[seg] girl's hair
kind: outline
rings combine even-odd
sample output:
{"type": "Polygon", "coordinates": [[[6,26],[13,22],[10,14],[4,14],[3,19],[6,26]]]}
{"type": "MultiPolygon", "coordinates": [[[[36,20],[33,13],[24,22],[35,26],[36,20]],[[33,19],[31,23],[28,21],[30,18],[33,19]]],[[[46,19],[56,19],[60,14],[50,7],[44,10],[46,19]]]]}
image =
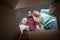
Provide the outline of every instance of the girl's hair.
{"type": "Polygon", "coordinates": [[[27,17],[23,17],[20,22],[20,24],[22,24],[22,20],[27,17]]]}
{"type": "Polygon", "coordinates": [[[40,16],[37,17],[33,15],[33,17],[36,22],[40,22],[40,18],[39,20],[40,16]]]}

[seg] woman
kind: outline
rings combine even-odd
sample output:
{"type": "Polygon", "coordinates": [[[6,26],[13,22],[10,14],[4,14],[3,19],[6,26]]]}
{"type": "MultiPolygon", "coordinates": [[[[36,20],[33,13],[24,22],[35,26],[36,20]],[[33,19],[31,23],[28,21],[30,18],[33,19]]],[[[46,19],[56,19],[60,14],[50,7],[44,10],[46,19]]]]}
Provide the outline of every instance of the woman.
{"type": "Polygon", "coordinates": [[[36,29],[43,30],[44,30],[44,28],[42,24],[40,22],[40,16],[39,11],[35,10],[33,12],[33,17],[35,22],[39,24],[35,26],[37,26],[36,29]]]}

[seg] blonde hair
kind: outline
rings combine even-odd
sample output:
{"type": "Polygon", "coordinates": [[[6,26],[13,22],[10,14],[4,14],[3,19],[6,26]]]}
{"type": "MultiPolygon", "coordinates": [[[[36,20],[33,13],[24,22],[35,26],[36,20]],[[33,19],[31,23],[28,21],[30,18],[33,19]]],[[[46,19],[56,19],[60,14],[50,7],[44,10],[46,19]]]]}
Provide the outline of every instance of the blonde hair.
{"type": "Polygon", "coordinates": [[[36,22],[40,22],[40,16],[36,17],[36,16],[32,14],[33,17],[36,22]]]}
{"type": "Polygon", "coordinates": [[[21,25],[22,23],[23,18],[24,19],[28,19],[25,17],[23,17],[20,22],[21,25]]]}

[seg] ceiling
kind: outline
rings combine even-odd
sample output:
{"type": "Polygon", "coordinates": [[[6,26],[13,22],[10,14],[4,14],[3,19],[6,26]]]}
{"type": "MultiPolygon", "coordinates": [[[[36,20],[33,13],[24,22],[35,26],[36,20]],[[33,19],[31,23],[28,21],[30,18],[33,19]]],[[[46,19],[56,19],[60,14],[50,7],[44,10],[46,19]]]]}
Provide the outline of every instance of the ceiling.
{"type": "Polygon", "coordinates": [[[53,1],[51,0],[20,0],[15,8],[16,9],[26,7],[37,5],[43,4],[49,1],[53,1]]]}
{"type": "Polygon", "coordinates": [[[43,4],[45,2],[52,1],[50,0],[9,0],[11,1],[7,0],[0,0],[0,4],[3,5],[7,6],[11,8],[16,8],[14,9],[21,8],[31,6],[38,5],[42,3],[43,4]],[[18,3],[18,1],[19,1],[19,2],[18,3]]]}

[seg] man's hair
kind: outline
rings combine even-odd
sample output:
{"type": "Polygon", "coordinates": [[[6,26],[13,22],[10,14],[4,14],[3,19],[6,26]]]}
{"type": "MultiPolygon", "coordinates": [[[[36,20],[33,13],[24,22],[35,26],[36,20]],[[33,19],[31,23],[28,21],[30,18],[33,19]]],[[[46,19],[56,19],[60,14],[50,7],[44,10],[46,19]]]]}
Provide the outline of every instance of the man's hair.
{"type": "Polygon", "coordinates": [[[52,5],[55,3],[55,5],[58,1],[59,3],[59,0],[55,0],[51,2],[51,6],[52,5]]]}
{"type": "Polygon", "coordinates": [[[57,1],[53,1],[52,3],[51,1],[51,5],[55,4],[56,2],[57,1]]]}

